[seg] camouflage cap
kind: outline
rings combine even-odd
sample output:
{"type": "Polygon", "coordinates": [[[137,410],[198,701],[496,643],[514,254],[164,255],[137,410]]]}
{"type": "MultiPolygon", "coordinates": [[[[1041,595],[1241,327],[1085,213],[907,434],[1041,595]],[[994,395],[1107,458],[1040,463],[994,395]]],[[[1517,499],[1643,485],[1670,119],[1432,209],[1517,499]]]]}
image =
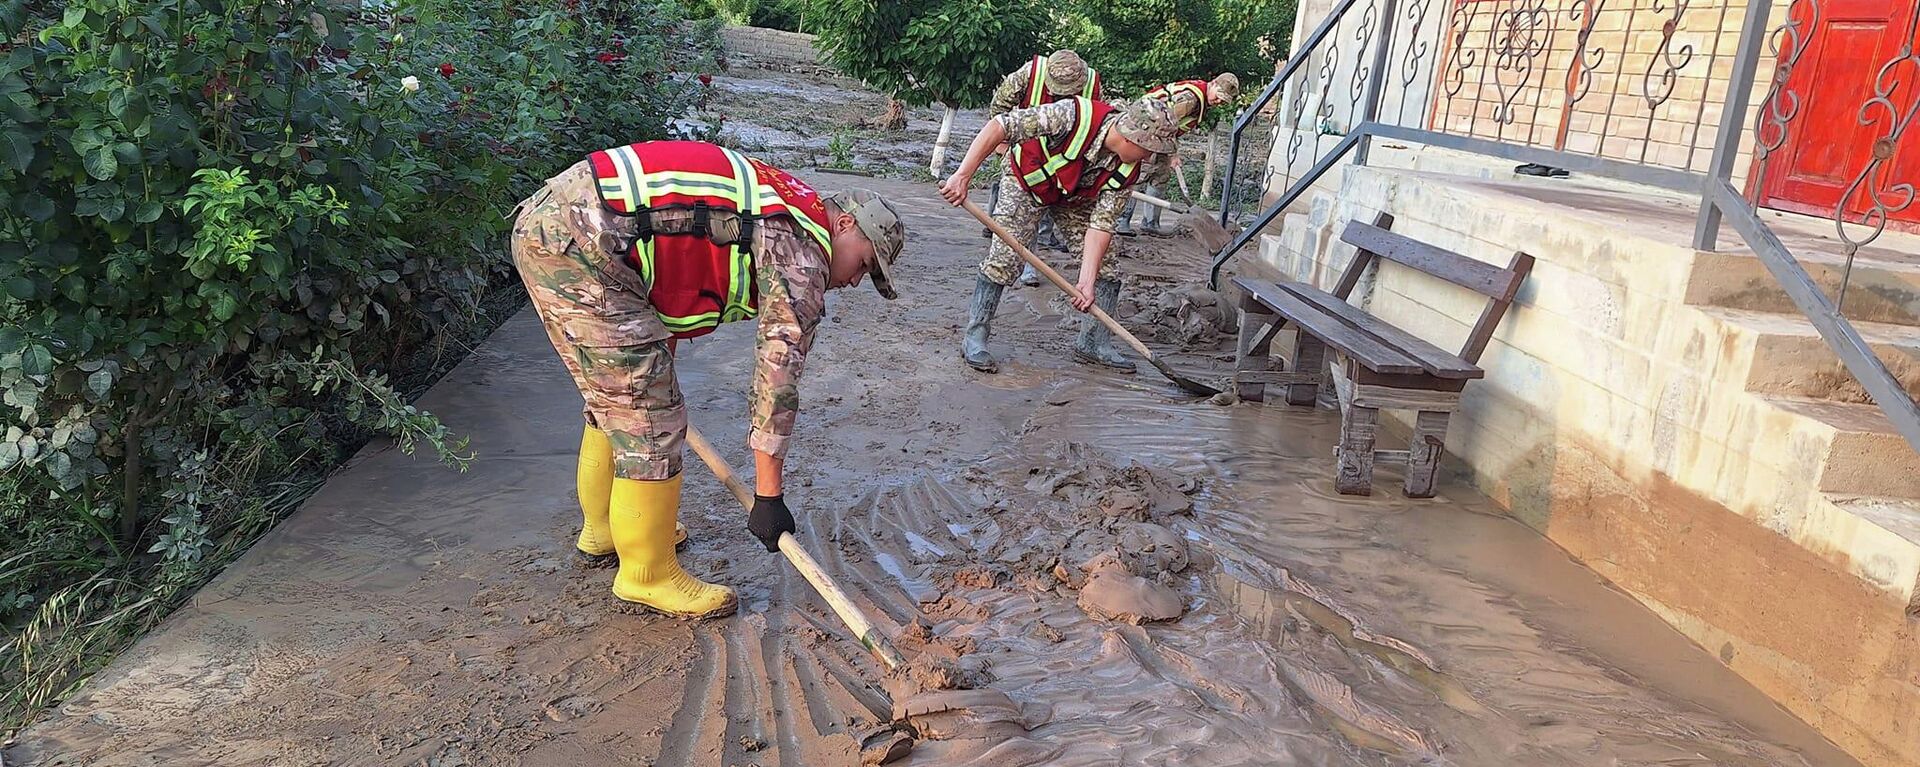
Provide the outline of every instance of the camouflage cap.
{"type": "Polygon", "coordinates": [[[1129,104],[1118,121],[1115,128],[1123,138],[1151,152],[1162,154],[1170,154],[1177,150],[1177,130],[1170,112],[1165,102],[1150,98],[1143,98],[1129,104]]]}
{"type": "Polygon", "coordinates": [[[884,199],[872,191],[856,188],[842,191],[831,196],[828,201],[841,211],[852,216],[861,232],[874,247],[874,258],[869,267],[869,273],[877,293],[890,300],[898,297],[891,279],[891,269],[903,249],[906,232],[900,217],[884,199]]]}
{"type": "Polygon", "coordinates": [[[1210,83],[1209,88],[1210,92],[1220,94],[1225,100],[1230,101],[1238,97],[1240,90],[1240,83],[1236,74],[1229,72],[1218,74],[1210,83]]]}
{"type": "Polygon", "coordinates": [[[1045,87],[1048,93],[1057,96],[1077,95],[1083,91],[1087,82],[1087,66],[1083,59],[1074,51],[1067,49],[1053,51],[1046,59],[1045,87]]]}

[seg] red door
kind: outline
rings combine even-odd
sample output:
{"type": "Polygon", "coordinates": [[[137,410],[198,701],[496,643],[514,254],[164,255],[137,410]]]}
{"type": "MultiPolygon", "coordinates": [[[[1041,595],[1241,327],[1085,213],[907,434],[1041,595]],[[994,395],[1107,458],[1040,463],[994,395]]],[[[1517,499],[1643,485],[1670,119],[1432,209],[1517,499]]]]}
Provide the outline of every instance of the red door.
{"type": "MultiPolygon", "coordinates": [[[[1916,0],[1826,0],[1790,5],[1802,24],[1816,7],[1820,16],[1811,28],[1808,47],[1790,75],[1783,93],[1798,96],[1800,107],[1789,128],[1787,141],[1767,159],[1759,198],[1762,205],[1832,218],[1844,196],[1849,220],[1858,220],[1863,212],[1874,207],[1874,190],[1885,207],[1894,208],[1909,199],[1901,184],[1920,184],[1920,123],[1899,131],[1920,96],[1920,62],[1910,60],[1916,40],[1916,0]],[[1893,153],[1859,188],[1849,192],[1873,159],[1878,146],[1893,153]],[[1884,84],[1889,102],[1861,109],[1880,95],[1884,84]]],[[[1920,200],[1890,214],[1894,222],[1920,222],[1920,200]]]]}

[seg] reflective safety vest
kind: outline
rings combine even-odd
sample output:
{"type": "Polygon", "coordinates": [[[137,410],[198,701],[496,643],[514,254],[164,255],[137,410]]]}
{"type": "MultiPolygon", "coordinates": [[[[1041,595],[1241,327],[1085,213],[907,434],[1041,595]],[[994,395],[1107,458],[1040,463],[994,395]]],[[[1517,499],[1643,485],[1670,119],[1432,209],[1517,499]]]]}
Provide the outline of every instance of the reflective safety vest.
{"type": "Polygon", "coordinates": [[[1051,140],[1039,137],[1026,140],[1014,146],[1010,154],[1011,165],[1018,181],[1037,203],[1044,206],[1073,201],[1092,200],[1104,189],[1121,189],[1133,184],[1141,170],[1133,163],[1122,164],[1119,168],[1090,170],[1085,159],[1093,147],[1098,128],[1115,109],[1114,105],[1084,97],[1071,97],[1077,108],[1076,119],[1065,140],[1051,140]]]}
{"type": "Polygon", "coordinates": [[[772,216],[787,215],[825,252],[831,254],[831,237],[825,203],[810,186],[789,174],[734,151],[704,142],[655,140],[592,153],[589,158],[602,204],[616,214],[638,218],[639,233],[623,260],[639,272],[649,287],[648,299],[665,326],[677,339],[704,335],[721,323],[757,317],[757,293],[751,249],[756,222],[772,216]],[[655,233],[650,212],[662,210],[692,210],[692,232],[655,233]],[[733,211],[740,216],[740,234],[731,242],[714,242],[707,218],[713,210],[733,211]]]}
{"type": "Polygon", "coordinates": [[[1190,93],[1196,100],[1199,106],[1191,116],[1177,120],[1176,129],[1183,134],[1191,131],[1202,122],[1208,103],[1207,98],[1208,82],[1201,80],[1186,80],[1166,84],[1150,90],[1144,96],[1162,101],[1171,107],[1176,96],[1183,93],[1190,93]]]}
{"type": "MultiPolygon", "coordinates": [[[[1044,56],[1035,56],[1030,66],[1030,74],[1024,102],[1027,107],[1035,107],[1066,97],[1053,95],[1045,87],[1046,60],[1044,56]]],[[[1099,71],[1088,65],[1086,83],[1080,95],[1090,99],[1098,99],[1101,92],[1101,84],[1099,71]]]]}

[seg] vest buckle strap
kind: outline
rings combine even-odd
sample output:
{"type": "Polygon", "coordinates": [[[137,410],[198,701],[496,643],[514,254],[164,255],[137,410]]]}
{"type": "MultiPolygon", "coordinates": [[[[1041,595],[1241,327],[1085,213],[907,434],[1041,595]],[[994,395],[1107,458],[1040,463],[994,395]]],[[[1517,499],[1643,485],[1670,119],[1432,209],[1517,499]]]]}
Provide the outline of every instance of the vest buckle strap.
{"type": "Polygon", "coordinates": [[[656,232],[654,228],[650,209],[643,209],[631,217],[635,220],[636,229],[635,240],[639,242],[650,242],[656,232]]]}
{"type": "Polygon", "coordinates": [[[697,200],[692,207],[692,216],[690,234],[695,236],[706,237],[710,232],[710,217],[711,207],[706,200],[697,200]]]}

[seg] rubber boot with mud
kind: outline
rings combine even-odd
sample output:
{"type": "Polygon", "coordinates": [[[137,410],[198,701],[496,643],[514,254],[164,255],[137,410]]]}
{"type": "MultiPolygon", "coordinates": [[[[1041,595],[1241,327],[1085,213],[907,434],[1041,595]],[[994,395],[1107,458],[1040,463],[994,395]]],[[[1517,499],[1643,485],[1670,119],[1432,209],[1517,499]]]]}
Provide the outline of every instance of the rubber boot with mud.
{"type": "MultiPolygon", "coordinates": [[[[584,427],[577,462],[576,489],[583,514],[583,524],[576,541],[576,562],[586,567],[613,567],[618,561],[608,524],[611,489],[614,478],[613,453],[610,439],[605,432],[589,424],[584,427]]],[[[686,528],[676,522],[675,547],[684,543],[687,537],[686,528]]]]}
{"type": "Polygon", "coordinates": [[[991,330],[991,323],[1005,287],[993,282],[983,275],[976,275],[976,284],[970,309],[970,320],[964,335],[962,349],[964,362],[971,367],[984,373],[998,373],[998,365],[987,346],[991,330]]]}
{"type": "MultiPolygon", "coordinates": [[[[1089,313],[1083,320],[1083,327],[1074,347],[1074,360],[1131,373],[1136,371],[1133,361],[1114,348],[1112,340],[1112,332],[1089,313]]],[[[1116,308],[1121,285],[1118,280],[1098,279],[1095,284],[1094,295],[1094,305],[1111,316],[1116,308]]]]}
{"type": "Polygon", "coordinates": [[[1029,287],[1037,287],[1041,285],[1042,279],[1035,269],[1030,265],[1025,265],[1017,280],[1019,284],[1029,287]]]}
{"type": "Polygon", "coordinates": [[[737,609],[737,597],[730,587],[699,581],[680,567],[672,544],[681,495],[682,476],[678,475],[666,480],[650,481],[617,478],[612,483],[609,526],[619,557],[619,567],[612,586],[613,594],[625,603],[676,618],[703,619],[731,616],[737,609]]]}

